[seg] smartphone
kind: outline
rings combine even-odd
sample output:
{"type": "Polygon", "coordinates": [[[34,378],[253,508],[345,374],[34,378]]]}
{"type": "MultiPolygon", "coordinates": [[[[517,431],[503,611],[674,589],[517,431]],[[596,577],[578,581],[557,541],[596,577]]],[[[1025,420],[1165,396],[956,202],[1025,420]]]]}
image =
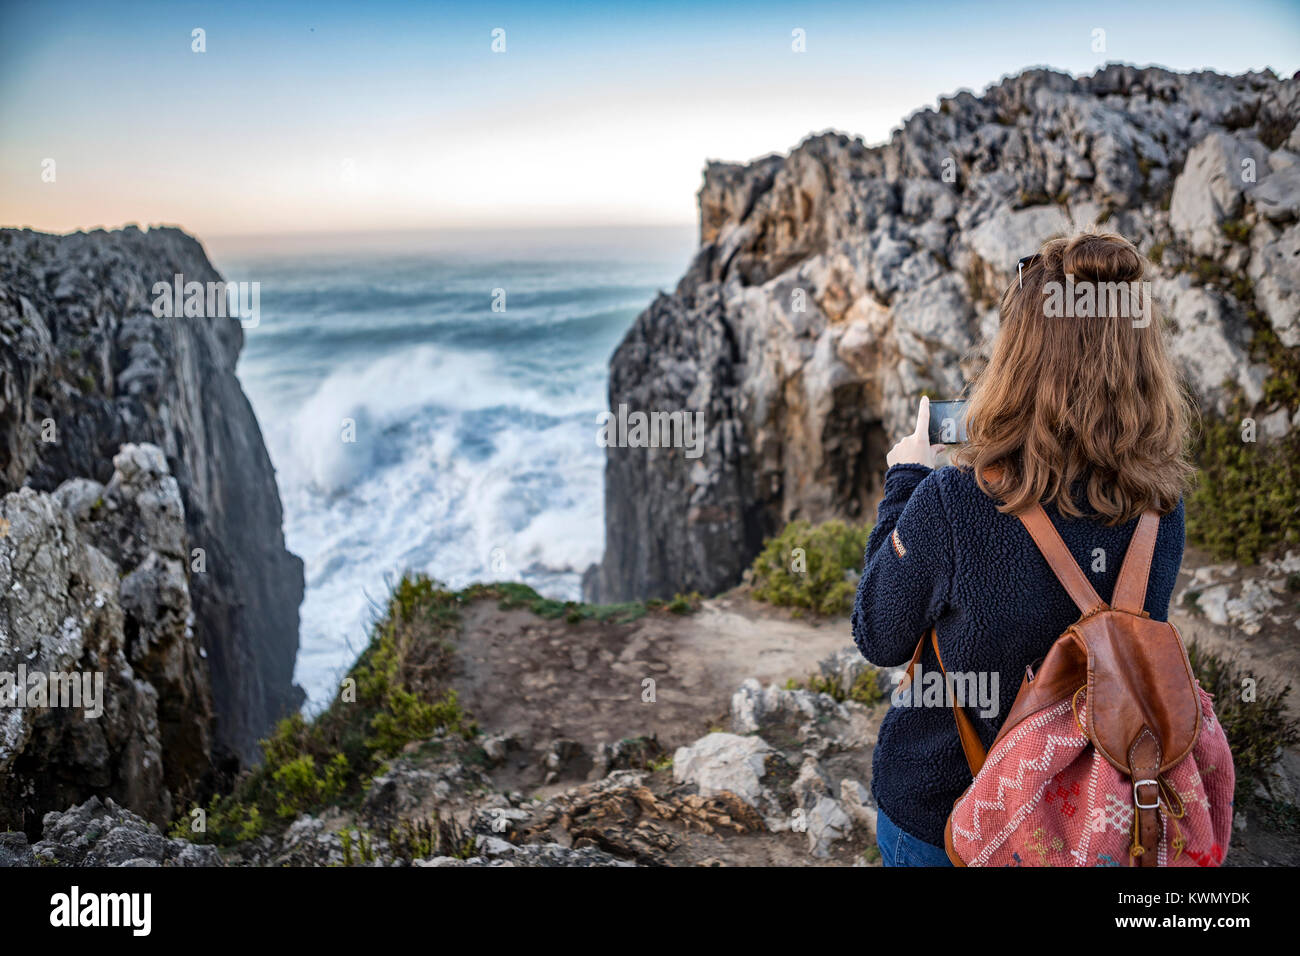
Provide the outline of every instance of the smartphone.
{"type": "Polygon", "coordinates": [[[929,405],[929,440],[931,444],[960,444],[967,440],[966,422],[967,400],[950,400],[948,401],[931,401],[929,405]]]}

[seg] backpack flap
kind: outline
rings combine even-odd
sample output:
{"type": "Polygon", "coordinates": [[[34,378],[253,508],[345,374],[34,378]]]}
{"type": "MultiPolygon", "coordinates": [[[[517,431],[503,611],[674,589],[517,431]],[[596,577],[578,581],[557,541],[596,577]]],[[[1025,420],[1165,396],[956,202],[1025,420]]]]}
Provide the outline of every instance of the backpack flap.
{"type": "MultiPolygon", "coordinates": [[[[1188,658],[1176,629],[1167,623],[1118,611],[1099,613],[1072,626],[1071,633],[1088,652],[1086,728],[1089,738],[1112,767],[1129,774],[1132,767],[1130,752],[1145,729],[1152,735],[1159,752],[1155,773],[1164,772],[1185,758],[1195,744],[1201,727],[1200,703],[1188,658]]],[[[1150,754],[1142,761],[1149,766],[1150,754]]]]}

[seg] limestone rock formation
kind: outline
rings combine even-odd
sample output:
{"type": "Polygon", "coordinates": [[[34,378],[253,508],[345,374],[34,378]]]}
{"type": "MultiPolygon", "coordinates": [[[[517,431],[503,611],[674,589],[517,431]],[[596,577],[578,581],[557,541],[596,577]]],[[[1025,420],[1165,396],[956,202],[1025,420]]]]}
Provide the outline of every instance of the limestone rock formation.
{"type": "MultiPolygon", "coordinates": [[[[920,394],[955,397],[979,370],[996,323],[996,300],[1014,274],[1016,261],[1055,234],[1100,223],[1133,239],[1152,259],[1153,292],[1173,326],[1173,349],[1202,408],[1223,411],[1227,383],[1258,404],[1269,369],[1250,359],[1255,313],[1287,348],[1300,346],[1300,230],[1296,182],[1300,172],[1300,81],[1257,72],[1236,77],[1111,65],[1086,78],[1037,69],[1003,80],[979,96],[963,91],[909,117],[887,144],[877,147],[831,132],[811,137],[786,156],[769,156],[749,164],[709,163],[699,195],[701,248],[674,292],[659,296],[637,319],[611,360],[610,409],[704,412],[704,456],[690,459],[678,448],[611,447],[607,450],[605,556],[583,579],[587,599],[607,601],[719,591],[736,583],[764,539],[791,520],[868,519],[879,494],[885,451],[910,423],[920,394]]],[[[1255,413],[1296,415],[1297,409],[1261,407],[1255,413]]]]}
{"type": "Polygon", "coordinates": [[[24,488],[0,500],[0,579],[6,615],[0,648],[0,671],[11,676],[13,687],[0,720],[0,823],[32,829],[45,811],[64,808],[92,793],[114,798],[150,819],[165,823],[177,801],[188,801],[211,768],[212,706],[206,667],[194,638],[192,607],[184,563],[184,515],[178,487],[157,447],[126,445],[114,459],[115,470],[107,488],[85,478],[65,482],[51,495],[24,488]],[[81,696],[59,697],[56,682],[70,678],[81,696]],[[45,701],[32,694],[43,684],[49,685],[45,701]]]}
{"type": "Polygon", "coordinates": [[[152,867],[165,866],[198,867],[223,865],[218,851],[214,848],[164,836],[157,827],[118,805],[111,799],[103,801],[93,797],[81,805],[45,815],[43,837],[24,855],[20,846],[16,846],[18,859],[9,865],[27,865],[85,867],[152,867]]]}
{"type": "Polygon", "coordinates": [[[0,508],[0,575],[3,579],[0,672],[22,663],[33,669],[103,673],[107,686],[105,716],[93,720],[66,709],[0,711],[0,824],[37,831],[41,814],[102,794],[157,823],[196,793],[205,777],[232,757],[256,759],[256,740],[303,699],[292,680],[303,579],[301,561],[285,550],[278,490],[259,428],[234,372],[244,333],[237,319],[213,315],[166,318],[153,314],[155,282],[220,280],[197,241],[174,228],[56,235],[0,229],[0,508]]]}

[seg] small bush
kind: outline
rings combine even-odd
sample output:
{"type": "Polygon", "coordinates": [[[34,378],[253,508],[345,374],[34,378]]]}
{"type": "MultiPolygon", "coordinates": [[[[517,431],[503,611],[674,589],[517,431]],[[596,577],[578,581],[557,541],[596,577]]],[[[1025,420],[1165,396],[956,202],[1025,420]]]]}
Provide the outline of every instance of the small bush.
{"type": "Polygon", "coordinates": [[[701,595],[697,590],[688,594],[679,593],[665,606],[669,612],[680,615],[692,613],[698,609],[703,600],[701,595]]]}
{"type": "Polygon", "coordinates": [[[467,718],[459,704],[456,692],[450,689],[441,699],[429,702],[400,687],[393,689],[388,698],[386,708],[375,715],[369,724],[373,733],[366,741],[368,747],[384,757],[394,757],[407,743],[430,738],[440,733],[456,733],[467,739],[473,738],[478,727],[467,718]]]}
{"type": "Polygon", "coordinates": [[[1243,442],[1239,417],[1204,420],[1195,455],[1200,470],[1186,503],[1187,539],[1221,559],[1251,564],[1276,546],[1300,543],[1300,439],[1295,434],[1274,442],[1243,442]]]}
{"type": "Polygon", "coordinates": [[[367,864],[375,859],[374,847],[369,834],[363,830],[357,830],[355,837],[352,829],[345,829],[339,832],[341,849],[343,856],[343,866],[348,867],[367,864]]]}
{"type": "Polygon", "coordinates": [[[855,593],[855,585],[847,573],[860,571],[870,526],[850,526],[840,521],[831,521],[814,527],[807,521],[791,522],[779,536],[768,540],[752,567],[755,599],[780,606],[806,609],[820,615],[839,615],[849,613],[855,593]]]}
{"type": "Polygon", "coordinates": [[[193,807],[189,812],[177,817],[169,829],[169,836],[198,843],[211,843],[223,846],[254,839],[264,832],[264,821],[258,806],[242,803],[231,795],[215,797],[206,811],[205,832],[194,832],[193,827],[193,807]]]}
{"type": "Polygon", "coordinates": [[[1249,224],[1243,220],[1237,219],[1227,219],[1221,225],[1224,235],[1231,241],[1245,244],[1249,243],[1251,228],[1249,224]]]}
{"type": "Polygon", "coordinates": [[[292,818],[314,807],[334,799],[342,792],[348,772],[348,760],[340,753],[324,763],[323,774],[318,769],[316,758],[306,753],[275,768],[271,775],[277,815],[283,818],[292,818]]]}
{"type": "Polygon", "coordinates": [[[850,699],[866,706],[872,706],[884,700],[885,696],[879,685],[879,671],[868,666],[855,679],[853,685],[846,689],[842,687],[838,677],[824,677],[819,674],[812,675],[807,682],[807,689],[817,693],[826,693],[840,703],[850,699]]]}
{"type": "Polygon", "coordinates": [[[651,772],[658,772],[662,770],[671,770],[674,762],[674,755],[670,753],[664,753],[659,759],[651,762],[646,765],[646,769],[651,772]]]}
{"type": "Polygon", "coordinates": [[[452,819],[442,819],[436,812],[428,819],[402,819],[388,830],[386,853],[382,846],[383,840],[363,828],[348,828],[338,831],[343,858],[342,866],[365,865],[383,857],[389,860],[407,862],[439,856],[452,856],[463,859],[473,855],[475,844],[474,834],[467,831],[452,819]]]}
{"type": "Polygon", "coordinates": [[[1272,781],[1272,770],[1282,749],[1300,744],[1300,724],[1287,713],[1286,699],[1291,690],[1289,683],[1280,689],[1265,688],[1262,681],[1256,683],[1253,701],[1243,700],[1243,680],[1251,675],[1193,643],[1188,648],[1189,661],[1201,686],[1214,697],[1215,713],[1225,731],[1233,757],[1236,779],[1236,799],[1238,803],[1251,798],[1258,784],[1269,787],[1272,781]]]}
{"type": "Polygon", "coordinates": [[[1223,278],[1225,274],[1222,265],[1212,258],[1202,256],[1196,258],[1191,265],[1190,271],[1194,273],[1201,284],[1214,284],[1223,278]]]}

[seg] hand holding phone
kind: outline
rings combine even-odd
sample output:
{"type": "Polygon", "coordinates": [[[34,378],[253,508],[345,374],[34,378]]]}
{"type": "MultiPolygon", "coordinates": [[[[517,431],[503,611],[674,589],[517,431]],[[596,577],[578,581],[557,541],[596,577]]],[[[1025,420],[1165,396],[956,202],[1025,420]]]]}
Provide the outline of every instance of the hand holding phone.
{"type": "Polygon", "coordinates": [[[887,465],[910,463],[921,464],[934,469],[937,454],[943,450],[944,445],[931,443],[929,439],[931,416],[929,398],[922,397],[919,405],[915,431],[901,439],[887,454],[887,465]]]}

